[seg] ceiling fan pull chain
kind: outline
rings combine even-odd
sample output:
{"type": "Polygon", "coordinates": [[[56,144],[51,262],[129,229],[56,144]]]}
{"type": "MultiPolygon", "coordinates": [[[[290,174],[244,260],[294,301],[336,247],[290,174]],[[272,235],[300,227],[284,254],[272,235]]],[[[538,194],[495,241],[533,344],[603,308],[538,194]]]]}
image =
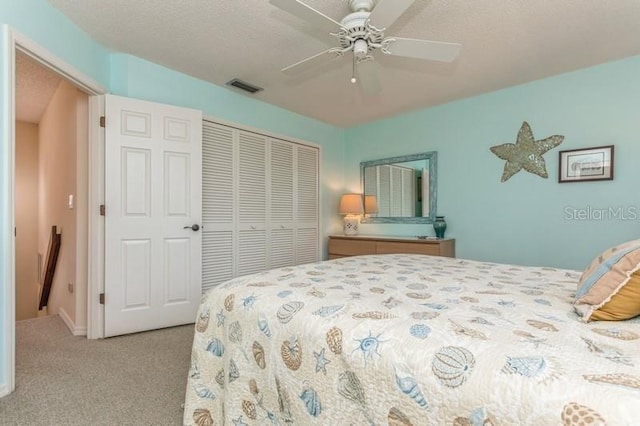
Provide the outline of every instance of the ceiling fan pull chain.
{"type": "Polygon", "coordinates": [[[357,58],[354,54],[353,56],[352,69],[352,76],[350,81],[355,84],[357,82],[356,75],[357,58]]]}

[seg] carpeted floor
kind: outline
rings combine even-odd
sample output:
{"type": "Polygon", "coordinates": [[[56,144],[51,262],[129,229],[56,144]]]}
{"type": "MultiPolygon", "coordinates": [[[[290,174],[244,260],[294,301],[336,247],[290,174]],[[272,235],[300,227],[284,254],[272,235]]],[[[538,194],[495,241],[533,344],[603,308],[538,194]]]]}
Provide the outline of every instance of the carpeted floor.
{"type": "Polygon", "coordinates": [[[92,340],[72,336],[58,315],[42,318],[17,322],[16,330],[16,391],[0,401],[0,425],[180,425],[193,335],[193,326],[190,325],[99,340],[92,340]]]}

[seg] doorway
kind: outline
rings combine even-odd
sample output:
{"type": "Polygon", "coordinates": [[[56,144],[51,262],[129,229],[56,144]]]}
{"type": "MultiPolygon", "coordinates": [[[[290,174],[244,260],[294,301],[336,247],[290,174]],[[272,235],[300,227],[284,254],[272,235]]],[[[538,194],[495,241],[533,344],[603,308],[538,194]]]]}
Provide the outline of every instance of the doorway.
{"type": "Polygon", "coordinates": [[[52,71],[35,62],[22,52],[16,52],[15,69],[15,233],[15,273],[16,321],[50,315],[59,315],[73,335],[86,335],[87,255],[87,169],[86,164],[88,136],[88,95],[52,71]],[[55,226],[62,241],[50,292],[43,292],[43,279],[51,229],[55,226]]]}
{"type": "MultiPolygon", "coordinates": [[[[15,322],[16,314],[15,261],[16,257],[15,246],[15,157],[16,150],[15,141],[15,63],[18,52],[24,54],[37,63],[59,75],[65,81],[89,96],[86,108],[86,118],[88,125],[88,140],[86,157],[82,163],[86,168],[88,179],[83,182],[88,188],[88,206],[102,202],[104,181],[102,152],[104,145],[98,123],[98,118],[103,110],[100,96],[107,91],[93,80],[53,55],[36,43],[5,25],[3,29],[3,46],[2,53],[3,75],[8,78],[2,78],[0,94],[3,105],[1,121],[0,155],[2,159],[1,180],[2,188],[0,195],[2,210],[0,217],[0,252],[4,253],[2,276],[5,297],[0,298],[0,315],[2,315],[2,344],[0,344],[0,357],[5,383],[0,383],[0,397],[12,392],[15,387],[15,322]]],[[[90,209],[83,215],[88,227],[84,266],[87,270],[88,279],[92,284],[88,288],[85,305],[87,310],[86,334],[90,338],[101,337],[102,323],[102,313],[97,296],[103,284],[102,278],[103,226],[98,212],[90,209]]]]}

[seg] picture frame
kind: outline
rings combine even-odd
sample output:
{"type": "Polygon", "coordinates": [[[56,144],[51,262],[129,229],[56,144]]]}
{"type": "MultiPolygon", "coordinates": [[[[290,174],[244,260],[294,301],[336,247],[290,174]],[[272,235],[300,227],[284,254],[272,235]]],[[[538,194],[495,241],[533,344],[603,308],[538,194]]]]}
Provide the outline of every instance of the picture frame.
{"type": "Polygon", "coordinates": [[[558,182],[562,183],[608,180],[613,180],[614,174],[614,145],[602,146],[560,151],[559,154],[559,169],[558,182]]]}

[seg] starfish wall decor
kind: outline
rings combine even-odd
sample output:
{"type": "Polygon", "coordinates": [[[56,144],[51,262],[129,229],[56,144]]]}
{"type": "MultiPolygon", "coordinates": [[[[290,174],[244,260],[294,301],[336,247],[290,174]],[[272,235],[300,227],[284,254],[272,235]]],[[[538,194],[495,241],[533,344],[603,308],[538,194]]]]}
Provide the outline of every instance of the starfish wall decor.
{"type": "Polygon", "coordinates": [[[505,182],[522,169],[548,179],[545,162],[543,156],[546,152],[556,147],[562,143],[564,136],[558,135],[551,136],[541,140],[535,140],[529,124],[525,121],[519,130],[516,143],[508,143],[491,147],[490,150],[501,159],[506,160],[501,182],[505,182]]]}

